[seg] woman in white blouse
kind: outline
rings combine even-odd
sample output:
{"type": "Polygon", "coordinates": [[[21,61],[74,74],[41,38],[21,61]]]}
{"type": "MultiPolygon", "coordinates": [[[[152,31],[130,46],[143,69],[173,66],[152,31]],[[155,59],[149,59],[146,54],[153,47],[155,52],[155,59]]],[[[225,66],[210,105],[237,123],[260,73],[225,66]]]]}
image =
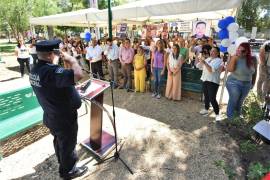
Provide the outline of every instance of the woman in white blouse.
{"type": "Polygon", "coordinates": [[[209,112],[210,102],[212,106],[216,115],[216,121],[218,121],[222,120],[221,116],[219,114],[219,106],[217,102],[216,97],[218,91],[220,80],[221,66],[222,68],[223,63],[220,57],[220,49],[217,47],[213,47],[210,52],[210,56],[211,57],[205,58],[205,56],[207,57],[207,52],[203,51],[203,56],[200,60],[200,61],[197,65],[198,68],[202,68],[203,70],[202,74],[201,79],[203,82],[203,89],[204,97],[205,109],[200,110],[200,114],[204,115],[208,115],[209,112]]]}
{"type": "Polygon", "coordinates": [[[178,44],[174,44],[172,48],[172,52],[169,53],[167,63],[168,75],[166,88],[165,97],[169,98],[167,99],[177,100],[181,100],[181,67],[183,63],[183,61],[182,57],[180,53],[180,48],[178,44]]]}
{"type": "Polygon", "coordinates": [[[24,40],[20,40],[18,44],[15,48],[15,54],[17,58],[17,60],[20,66],[21,77],[25,76],[24,75],[24,67],[26,64],[27,71],[28,69],[28,73],[30,73],[30,56],[28,48],[26,47],[23,41],[24,40]]]}

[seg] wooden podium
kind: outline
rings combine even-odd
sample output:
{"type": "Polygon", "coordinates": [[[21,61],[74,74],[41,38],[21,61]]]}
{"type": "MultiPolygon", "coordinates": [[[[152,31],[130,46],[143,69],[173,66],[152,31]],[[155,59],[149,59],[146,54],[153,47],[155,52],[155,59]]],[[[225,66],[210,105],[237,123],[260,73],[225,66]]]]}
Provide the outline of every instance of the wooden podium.
{"type": "Polygon", "coordinates": [[[103,109],[99,106],[103,106],[103,101],[104,91],[110,87],[110,83],[108,82],[97,79],[90,79],[91,83],[88,87],[84,93],[80,89],[82,86],[86,84],[89,80],[80,86],[76,87],[80,95],[83,99],[91,102],[90,126],[90,137],[83,141],[81,144],[88,149],[93,153],[100,158],[104,158],[115,146],[115,137],[107,132],[102,130],[103,113],[103,109]]]}

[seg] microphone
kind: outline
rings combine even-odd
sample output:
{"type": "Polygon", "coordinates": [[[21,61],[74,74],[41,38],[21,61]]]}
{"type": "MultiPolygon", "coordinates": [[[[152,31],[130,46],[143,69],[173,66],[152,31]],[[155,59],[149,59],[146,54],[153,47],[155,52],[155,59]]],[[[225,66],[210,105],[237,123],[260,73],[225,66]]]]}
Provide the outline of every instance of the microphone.
{"type": "Polygon", "coordinates": [[[91,80],[89,80],[85,85],[81,86],[80,91],[81,89],[82,94],[83,92],[84,94],[87,89],[91,84],[91,80]]]}

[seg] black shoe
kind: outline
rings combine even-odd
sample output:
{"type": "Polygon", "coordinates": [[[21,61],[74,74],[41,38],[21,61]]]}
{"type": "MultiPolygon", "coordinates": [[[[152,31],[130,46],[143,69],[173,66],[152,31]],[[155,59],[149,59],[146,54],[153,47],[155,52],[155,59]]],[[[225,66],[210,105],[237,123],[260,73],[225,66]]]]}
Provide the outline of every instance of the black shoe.
{"type": "Polygon", "coordinates": [[[79,177],[83,175],[88,171],[88,167],[86,166],[80,166],[82,167],[77,167],[73,169],[73,170],[68,173],[68,175],[61,177],[65,180],[68,180],[73,179],[79,177]]]}
{"type": "Polygon", "coordinates": [[[127,92],[133,92],[133,90],[131,89],[127,89],[127,92]]]}

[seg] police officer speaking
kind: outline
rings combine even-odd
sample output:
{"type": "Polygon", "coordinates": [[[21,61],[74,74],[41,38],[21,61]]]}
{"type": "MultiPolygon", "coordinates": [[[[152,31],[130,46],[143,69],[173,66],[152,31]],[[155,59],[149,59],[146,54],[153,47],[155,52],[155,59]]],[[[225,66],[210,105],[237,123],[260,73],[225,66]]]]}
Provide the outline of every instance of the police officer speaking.
{"type": "Polygon", "coordinates": [[[76,81],[80,80],[83,76],[82,70],[77,62],[75,58],[61,51],[61,56],[64,61],[70,65],[71,69],[65,69],[57,65],[56,61],[58,61],[59,57],[55,50],[60,48],[59,47],[60,40],[51,40],[47,41],[41,41],[36,44],[36,49],[38,57],[38,62],[32,70],[29,77],[31,85],[44,112],[43,119],[44,124],[49,128],[51,133],[54,137],[53,143],[55,151],[59,164],[59,169],[60,177],[67,179],[72,179],[81,176],[87,172],[87,166],[77,167],[76,163],[78,159],[75,149],[77,141],[78,124],[77,119],[77,110],[81,105],[81,100],[74,86],[76,81]]]}

